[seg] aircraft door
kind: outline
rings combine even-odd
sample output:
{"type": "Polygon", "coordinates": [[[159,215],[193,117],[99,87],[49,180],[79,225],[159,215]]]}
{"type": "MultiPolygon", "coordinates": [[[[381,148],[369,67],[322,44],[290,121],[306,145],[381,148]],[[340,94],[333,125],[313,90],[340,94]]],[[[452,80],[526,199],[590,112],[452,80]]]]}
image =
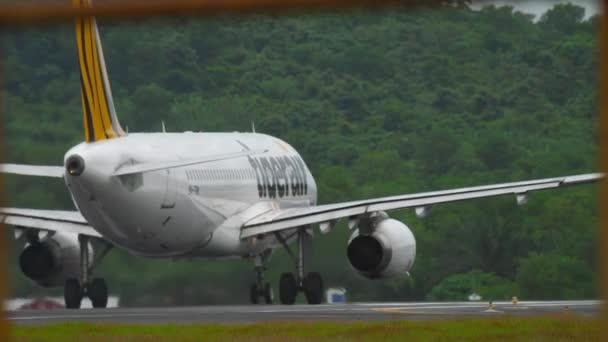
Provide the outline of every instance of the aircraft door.
{"type": "Polygon", "coordinates": [[[174,174],[172,174],[171,169],[166,169],[166,188],[162,204],[161,205],[161,209],[170,209],[175,207],[177,191],[177,180],[174,174]]]}

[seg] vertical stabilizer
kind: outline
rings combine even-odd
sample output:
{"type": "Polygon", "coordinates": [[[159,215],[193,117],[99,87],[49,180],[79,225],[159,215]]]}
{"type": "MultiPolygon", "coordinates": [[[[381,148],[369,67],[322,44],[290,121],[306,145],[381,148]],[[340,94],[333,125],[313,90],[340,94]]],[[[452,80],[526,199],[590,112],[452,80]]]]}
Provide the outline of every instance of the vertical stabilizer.
{"type": "MultiPolygon", "coordinates": [[[[119,123],[115,110],[104,58],[97,25],[94,17],[76,18],[75,28],[80,71],[81,91],[85,140],[89,142],[114,138],[126,135],[119,123]]],[[[73,0],[74,6],[78,8],[91,6],[92,0],[73,0]]]]}

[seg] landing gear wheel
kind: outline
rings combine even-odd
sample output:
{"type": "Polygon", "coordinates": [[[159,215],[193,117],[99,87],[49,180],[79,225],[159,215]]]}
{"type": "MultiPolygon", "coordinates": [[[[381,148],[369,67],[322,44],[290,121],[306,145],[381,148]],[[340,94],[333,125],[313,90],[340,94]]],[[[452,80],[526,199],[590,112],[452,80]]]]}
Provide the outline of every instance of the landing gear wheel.
{"type": "Polygon", "coordinates": [[[81,303],[83,296],[83,290],[78,280],[76,279],[67,279],[64,285],[64,295],[65,307],[69,309],[80,309],[81,303]]]}
{"type": "Polygon", "coordinates": [[[87,288],[87,295],[91,301],[94,308],[106,308],[108,300],[108,291],[106,283],[104,279],[100,278],[95,278],[87,288]]]}
{"type": "Polygon", "coordinates": [[[274,295],[273,290],[270,284],[271,283],[266,282],[264,288],[264,295],[265,303],[268,304],[272,304],[274,299],[274,295]]]}
{"type": "Polygon", "coordinates": [[[296,281],[295,277],[293,273],[282,273],[280,278],[279,289],[279,295],[281,304],[287,305],[291,305],[295,303],[295,299],[298,291],[298,285],[296,281]]]}
{"type": "Polygon", "coordinates": [[[321,276],[318,272],[309,272],[303,280],[303,288],[308,304],[320,304],[323,299],[323,291],[324,293],[323,282],[321,276]]]}
{"type": "Polygon", "coordinates": [[[251,304],[258,304],[259,302],[257,285],[254,282],[250,287],[250,300],[251,304]]]}

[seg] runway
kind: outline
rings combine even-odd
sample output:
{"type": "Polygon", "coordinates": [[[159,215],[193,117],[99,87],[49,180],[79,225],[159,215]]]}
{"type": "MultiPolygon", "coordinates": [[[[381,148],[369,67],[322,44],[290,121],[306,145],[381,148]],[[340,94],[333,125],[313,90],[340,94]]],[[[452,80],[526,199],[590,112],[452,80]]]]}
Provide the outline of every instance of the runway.
{"type": "Polygon", "coordinates": [[[600,312],[601,301],[529,301],[516,304],[509,302],[495,302],[491,309],[487,302],[443,302],[365,303],[283,306],[285,305],[247,305],[179,307],[94,309],[69,310],[65,309],[7,311],[8,320],[17,324],[47,324],[67,322],[124,323],[147,324],[178,323],[248,323],[274,321],[352,321],[391,320],[407,319],[412,320],[445,319],[472,317],[489,317],[535,315],[566,313],[593,316],[600,312]]]}

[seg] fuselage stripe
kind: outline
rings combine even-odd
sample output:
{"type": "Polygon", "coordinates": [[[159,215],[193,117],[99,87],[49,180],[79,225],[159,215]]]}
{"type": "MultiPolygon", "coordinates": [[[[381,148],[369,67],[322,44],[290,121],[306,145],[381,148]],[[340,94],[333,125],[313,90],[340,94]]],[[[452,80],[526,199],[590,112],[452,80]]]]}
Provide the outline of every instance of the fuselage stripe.
{"type": "Polygon", "coordinates": [[[82,81],[82,74],[81,76],[81,93],[83,109],[84,117],[83,116],[85,126],[85,130],[86,134],[85,135],[86,141],[91,141],[91,137],[94,137],[94,130],[89,106],[88,101],[84,96],[82,88],[84,88],[84,85],[82,81]]]}
{"type": "Polygon", "coordinates": [[[77,19],[77,37],[79,61],[81,62],[80,68],[81,74],[81,87],[83,97],[84,109],[87,109],[84,113],[84,119],[89,129],[89,136],[87,141],[95,141],[96,139],[93,119],[91,114],[92,105],[91,101],[92,97],[89,79],[86,69],[88,64],[85,55],[85,45],[83,28],[84,30],[84,19],[77,19]]]}
{"type": "MultiPolygon", "coordinates": [[[[86,141],[91,142],[99,140],[114,138],[118,135],[114,128],[120,126],[110,113],[109,95],[104,76],[105,74],[105,65],[101,59],[99,42],[96,23],[94,18],[79,18],[75,20],[77,46],[81,78],[81,96],[83,103],[83,117],[86,141]]],[[[74,0],[73,2],[76,7],[89,7],[89,0],[74,0]]]]}
{"type": "Polygon", "coordinates": [[[99,57],[97,47],[97,42],[95,32],[94,19],[88,18],[90,29],[89,39],[91,40],[93,61],[93,72],[95,76],[96,93],[97,93],[99,107],[98,108],[98,115],[100,115],[100,119],[103,131],[107,139],[108,138],[113,138],[114,136],[109,118],[109,113],[106,100],[104,88],[102,81],[99,62],[99,57]]]}
{"type": "Polygon", "coordinates": [[[101,121],[99,113],[100,107],[99,99],[99,95],[96,91],[96,86],[95,73],[92,69],[95,67],[93,57],[93,49],[92,42],[90,39],[90,34],[91,24],[90,20],[85,20],[85,29],[84,33],[85,41],[85,57],[87,61],[87,67],[88,65],[87,74],[89,77],[91,84],[91,91],[92,95],[93,109],[92,113],[94,125],[95,133],[95,140],[101,140],[106,138],[101,121]]]}

